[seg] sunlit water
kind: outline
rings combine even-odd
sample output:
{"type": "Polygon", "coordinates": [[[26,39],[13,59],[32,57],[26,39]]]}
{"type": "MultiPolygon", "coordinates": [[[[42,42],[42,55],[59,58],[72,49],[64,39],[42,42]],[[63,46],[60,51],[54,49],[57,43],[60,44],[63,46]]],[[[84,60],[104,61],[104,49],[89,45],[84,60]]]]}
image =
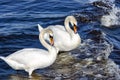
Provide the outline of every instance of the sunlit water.
{"type": "MultiPolygon", "coordinates": [[[[72,51],[68,52],[60,53],[57,58],[57,59],[53,65],[49,67],[44,69],[37,70],[32,74],[33,78],[29,80],[85,80],[99,80],[97,79],[106,80],[120,80],[120,73],[119,69],[120,61],[119,62],[120,56],[120,35],[119,37],[120,31],[119,24],[120,18],[120,2],[119,0],[113,1],[115,0],[88,0],[84,1],[80,0],[71,0],[73,1],[65,0],[20,0],[22,1],[2,0],[4,1],[0,1],[0,6],[1,4],[0,11],[0,55],[5,56],[6,56],[14,52],[23,48],[32,48],[30,47],[38,48],[42,48],[44,49],[40,43],[38,37],[39,33],[37,27],[38,23],[42,25],[43,27],[47,27],[49,25],[54,25],[58,24],[63,25],[65,17],[69,15],[74,15],[76,18],[78,22],[79,31],[78,31],[82,39],[82,44],[76,49],[72,51]],[[105,17],[107,18],[103,18],[103,16],[105,17]]],[[[0,80],[28,80],[28,76],[26,72],[24,71],[15,71],[4,62],[0,60],[0,80]]]]}

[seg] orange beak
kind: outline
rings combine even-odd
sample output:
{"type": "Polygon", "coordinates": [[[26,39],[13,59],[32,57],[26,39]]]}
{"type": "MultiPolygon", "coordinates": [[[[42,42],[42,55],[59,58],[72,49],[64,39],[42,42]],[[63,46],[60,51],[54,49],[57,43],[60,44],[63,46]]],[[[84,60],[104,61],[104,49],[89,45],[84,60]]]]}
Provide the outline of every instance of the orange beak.
{"type": "Polygon", "coordinates": [[[50,35],[50,45],[52,45],[53,47],[54,43],[53,36],[52,38],[50,35]]]}
{"type": "Polygon", "coordinates": [[[77,27],[74,23],[74,27],[73,27],[75,35],[77,32],[77,27]]]}

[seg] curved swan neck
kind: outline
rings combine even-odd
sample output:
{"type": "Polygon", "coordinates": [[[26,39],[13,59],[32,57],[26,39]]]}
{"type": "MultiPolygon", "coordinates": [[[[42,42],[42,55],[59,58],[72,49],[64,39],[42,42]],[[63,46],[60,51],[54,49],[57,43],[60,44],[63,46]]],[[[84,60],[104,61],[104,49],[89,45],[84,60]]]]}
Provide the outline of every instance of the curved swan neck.
{"type": "Polygon", "coordinates": [[[40,41],[43,46],[49,50],[47,51],[50,51],[52,47],[52,46],[47,43],[44,38],[45,33],[48,33],[49,31],[49,29],[46,29],[42,30],[39,36],[40,41]]]}
{"type": "Polygon", "coordinates": [[[72,37],[73,32],[69,25],[71,19],[69,18],[71,17],[67,17],[64,22],[64,23],[66,30],[70,35],[72,37]]]}

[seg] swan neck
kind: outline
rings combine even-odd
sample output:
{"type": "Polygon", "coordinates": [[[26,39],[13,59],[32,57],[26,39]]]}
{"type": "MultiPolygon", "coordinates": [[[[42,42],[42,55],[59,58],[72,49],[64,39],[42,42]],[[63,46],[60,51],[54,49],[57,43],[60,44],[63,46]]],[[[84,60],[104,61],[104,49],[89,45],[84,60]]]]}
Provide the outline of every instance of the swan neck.
{"type": "Polygon", "coordinates": [[[52,46],[47,43],[44,38],[45,33],[49,32],[47,31],[49,30],[42,30],[39,36],[40,41],[43,46],[48,49],[49,52],[51,50],[52,46]]]}
{"type": "Polygon", "coordinates": [[[70,18],[66,18],[64,23],[66,30],[70,35],[72,37],[73,32],[69,25],[70,21],[70,18]]]}

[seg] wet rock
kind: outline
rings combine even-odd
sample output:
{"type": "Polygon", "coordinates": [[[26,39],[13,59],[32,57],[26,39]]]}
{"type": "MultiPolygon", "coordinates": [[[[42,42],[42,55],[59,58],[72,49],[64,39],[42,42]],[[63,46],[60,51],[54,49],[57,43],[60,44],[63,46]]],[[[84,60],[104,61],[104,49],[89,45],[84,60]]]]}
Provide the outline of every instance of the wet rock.
{"type": "MultiPolygon", "coordinates": [[[[58,65],[59,68],[59,65],[68,66],[66,65],[73,64],[75,60],[76,59],[72,58],[74,57],[69,54],[71,52],[64,52],[66,53],[61,53],[61,54],[57,56],[60,58],[57,58],[56,63],[53,64],[58,65]],[[65,56],[65,54],[66,54],[66,55],[65,56]]],[[[57,67],[57,66],[56,65],[56,67],[57,67]]]]}
{"type": "Polygon", "coordinates": [[[90,17],[81,16],[80,15],[78,20],[83,23],[87,23],[91,21],[89,18],[90,17]]]}
{"type": "Polygon", "coordinates": [[[82,77],[84,78],[80,78],[79,80],[88,80],[88,78],[86,77],[82,77]]]}
{"type": "Polygon", "coordinates": [[[78,13],[74,14],[72,14],[76,17],[77,21],[78,21],[82,23],[88,23],[92,21],[88,15],[85,15],[85,12],[84,14],[82,13],[76,14],[78,13]]]}
{"type": "Polygon", "coordinates": [[[92,30],[88,32],[88,38],[92,39],[93,41],[98,43],[103,42],[105,36],[103,32],[101,30],[97,29],[93,30],[92,30]]]}

